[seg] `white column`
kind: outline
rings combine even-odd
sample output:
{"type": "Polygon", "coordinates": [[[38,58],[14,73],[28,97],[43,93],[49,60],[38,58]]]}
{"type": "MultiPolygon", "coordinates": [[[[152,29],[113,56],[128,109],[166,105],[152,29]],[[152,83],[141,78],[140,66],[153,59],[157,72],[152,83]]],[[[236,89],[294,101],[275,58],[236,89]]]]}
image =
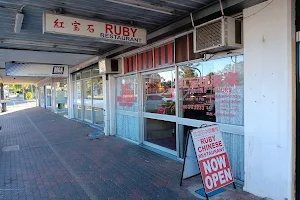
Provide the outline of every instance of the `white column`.
{"type": "Polygon", "coordinates": [[[114,75],[110,75],[109,78],[109,97],[110,101],[108,107],[109,107],[110,115],[110,120],[109,124],[110,128],[110,135],[116,135],[116,115],[115,111],[116,105],[116,81],[115,77],[112,76],[114,75]]]}
{"type": "Polygon", "coordinates": [[[106,136],[110,135],[110,117],[109,106],[110,102],[109,93],[109,80],[106,80],[106,75],[103,75],[102,78],[103,82],[103,86],[104,102],[104,124],[105,124],[104,128],[104,132],[106,136]]]}
{"type": "Polygon", "coordinates": [[[296,93],[295,69],[296,71],[295,58],[295,15],[294,17],[295,4],[294,0],[275,0],[266,2],[244,10],[244,74],[245,100],[244,104],[245,114],[245,121],[244,125],[245,135],[245,175],[244,190],[262,197],[268,197],[274,199],[290,200],[294,199],[295,153],[295,114],[296,110],[295,101],[296,93]]]}
{"type": "Polygon", "coordinates": [[[52,100],[52,104],[51,102],[52,106],[52,112],[56,112],[55,113],[57,112],[56,105],[56,85],[55,80],[54,82],[52,78],[51,88],[52,92],[51,91],[52,100]]]}
{"type": "Polygon", "coordinates": [[[24,85],[23,83],[22,86],[22,90],[23,96],[23,100],[25,100],[24,85]]]}
{"type": "Polygon", "coordinates": [[[74,91],[72,79],[72,75],[70,73],[69,76],[67,79],[67,87],[68,101],[67,99],[68,105],[68,117],[69,119],[73,118],[74,115],[73,110],[74,94],[73,96],[74,92],[74,91]]]}

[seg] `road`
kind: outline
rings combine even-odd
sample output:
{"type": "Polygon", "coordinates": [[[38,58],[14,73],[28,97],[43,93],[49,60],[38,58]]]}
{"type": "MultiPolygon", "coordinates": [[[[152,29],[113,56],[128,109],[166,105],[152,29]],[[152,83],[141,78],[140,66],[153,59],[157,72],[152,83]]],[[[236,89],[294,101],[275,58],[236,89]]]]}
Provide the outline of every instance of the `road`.
{"type": "Polygon", "coordinates": [[[7,112],[1,113],[0,111],[0,115],[2,115],[6,113],[9,113],[25,109],[31,108],[36,106],[36,101],[34,100],[8,100],[6,101],[7,107],[7,112]]]}

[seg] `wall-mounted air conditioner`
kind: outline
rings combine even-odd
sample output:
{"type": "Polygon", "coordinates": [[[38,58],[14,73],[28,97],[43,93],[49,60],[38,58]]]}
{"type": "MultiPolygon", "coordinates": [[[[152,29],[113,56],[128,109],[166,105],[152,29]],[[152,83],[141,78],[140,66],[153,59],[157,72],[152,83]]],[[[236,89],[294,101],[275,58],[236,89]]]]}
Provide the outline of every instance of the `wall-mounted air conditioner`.
{"type": "Polygon", "coordinates": [[[194,28],[194,53],[203,52],[208,52],[208,53],[221,51],[242,48],[242,22],[231,17],[224,16],[200,25],[194,28]]]}
{"type": "Polygon", "coordinates": [[[116,59],[108,59],[107,58],[99,60],[99,74],[117,74],[121,73],[121,65],[120,65],[118,60],[116,59]]]}

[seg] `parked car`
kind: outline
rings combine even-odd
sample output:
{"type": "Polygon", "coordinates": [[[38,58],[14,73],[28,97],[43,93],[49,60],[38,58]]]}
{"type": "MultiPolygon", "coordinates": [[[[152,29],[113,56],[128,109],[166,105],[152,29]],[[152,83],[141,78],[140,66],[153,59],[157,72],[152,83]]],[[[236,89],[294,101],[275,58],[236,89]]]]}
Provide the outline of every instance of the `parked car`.
{"type": "Polygon", "coordinates": [[[165,97],[165,95],[161,94],[147,94],[146,96],[145,105],[145,109],[147,112],[156,113],[161,113],[161,110],[164,109],[169,108],[169,110],[172,110],[170,106],[175,102],[175,98],[173,97],[165,97]]]}

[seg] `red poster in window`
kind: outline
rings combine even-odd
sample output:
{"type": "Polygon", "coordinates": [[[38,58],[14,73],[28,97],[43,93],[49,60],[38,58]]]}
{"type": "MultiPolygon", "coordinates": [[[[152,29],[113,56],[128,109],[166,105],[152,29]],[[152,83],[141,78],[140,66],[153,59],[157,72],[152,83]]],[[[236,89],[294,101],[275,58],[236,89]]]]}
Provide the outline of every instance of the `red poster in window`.
{"type": "Polygon", "coordinates": [[[135,98],[133,84],[131,83],[124,83],[126,84],[122,84],[121,87],[120,96],[117,96],[116,99],[120,106],[132,107],[135,102],[135,98]]]}

